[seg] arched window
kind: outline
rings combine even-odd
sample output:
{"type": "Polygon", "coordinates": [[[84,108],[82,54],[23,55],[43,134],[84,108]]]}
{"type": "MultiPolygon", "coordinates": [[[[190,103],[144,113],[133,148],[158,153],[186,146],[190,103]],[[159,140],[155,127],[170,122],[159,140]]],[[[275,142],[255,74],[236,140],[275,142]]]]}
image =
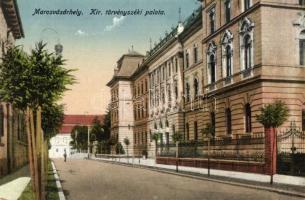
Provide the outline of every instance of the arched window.
{"type": "Polygon", "coordinates": [[[210,56],[210,65],[209,63],[210,69],[210,81],[211,83],[215,83],[216,79],[216,66],[215,55],[213,54],[211,55],[210,56]]]}
{"type": "Polygon", "coordinates": [[[232,74],[232,53],[231,53],[232,51],[230,46],[228,45],[226,48],[226,77],[230,77],[232,74]]]}
{"type": "Polygon", "coordinates": [[[214,42],[212,41],[209,45],[209,46],[207,50],[207,56],[208,64],[207,62],[208,70],[208,80],[209,84],[212,84],[216,82],[216,46],[214,42]]]}
{"type": "Polygon", "coordinates": [[[300,64],[301,65],[305,65],[305,30],[303,30],[300,35],[299,46],[300,64]]]}
{"type": "Polygon", "coordinates": [[[186,101],[189,102],[190,100],[190,87],[188,83],[186,83],[186,101]]]}
{"type": "Polygon", "coordinates": [[[245,125],[246,133],[251,133],[252,131],[252,123],[251,118],[252,114],[251,111],[251,107],[249,103],[248,102],[245,106],[245,125]]]}
{"type": "Polygon", "coordinates": [[[160,119],[159,126],[162,130],[163,126],[162,121],[160,119]]]}
{"type": "Polygon", "coordinates": [[[170,103],[172,99],[171,96],[171,90],[169,86],[168,91],[168,100],[170,103]]]}
{"type": "Polygon", "coordinates": [[[244,65],[245,69],[248,69],[252,67],[252,44],[251,39],[249,35],[246,35],[244,38],[244,65]]]}
{"type": "Polygon", "coordinates": [[[232,134],[232,121],[231,112],[230,108],[227,108],[225,112],[226,116],[226,122],[227,134],[230,135],[232,134]]]}
{"type": "Polygon", "coordinates": [[[178,86],[176,82],[175,85],[175,98],[178,99],[178,86]]]}
{"type": "Polygon", "coordinates": [[[233,66],[233,50],[232,45],[233,37],[232,33],[228,30],[226,30],[222,38],[222,44],[223,54],[222,58],[223,68],[223,76],[228,77],[232,76],[233,66]]]}
{"type": "MultiPolygon", "coordinates": [[[[240,41],[241,45],[240,48],[241,68],[243,70],[250,71],[247,69],[251,69],[252,68],[254,63],[253,62],[254,55],[253,54],[253,30],[254,24],[247,18],[245,18],[242,23],[240,30],[240,41]]],[[[249,74],[243,74],[246,75],[251,75],[249,74]]]]}
{"type": "Polygon", "coordinates": [[[199,94],[199,83],[197,78],[195,78],[194,81],[194,97],[197,98],[199,94]]]}

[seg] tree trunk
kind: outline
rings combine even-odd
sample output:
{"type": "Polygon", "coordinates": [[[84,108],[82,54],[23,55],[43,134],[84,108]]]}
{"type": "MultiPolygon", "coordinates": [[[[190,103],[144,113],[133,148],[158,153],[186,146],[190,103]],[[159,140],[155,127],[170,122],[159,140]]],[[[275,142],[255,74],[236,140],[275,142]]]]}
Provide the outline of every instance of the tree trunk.
{"type": "Polygon", "coordinates": [[[29,163],[30,171],[32,182],[32,188],[34,193],[36,193],[35,176],[35,171],[34,160],[33,151],[32,134],[30,127],[30,112],[28,107],[26,110],[26,114],[25,119],[27,136],[28,144],[28,149],[29,163]]]}
{"type": "Polygon", "coordinates": [[[35,129],[34,118],[33,112],[30,108],[30,124],[31,132],[32,132],[31,136],[33,151],[34,168],[35,180],[33,181],[35,185],[36,197],[37,200],[41,200],[41,193],[39,181],[39,172],[38,167],[37,150],[36,137],[37,133],[35,133],[35,129]]]}

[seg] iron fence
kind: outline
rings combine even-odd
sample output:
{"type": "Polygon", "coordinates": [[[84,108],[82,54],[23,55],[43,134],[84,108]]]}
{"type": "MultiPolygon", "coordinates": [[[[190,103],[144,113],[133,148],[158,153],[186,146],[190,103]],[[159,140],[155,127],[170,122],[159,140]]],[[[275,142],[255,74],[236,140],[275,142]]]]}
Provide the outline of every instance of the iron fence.
{"type": "MultiPolygon", "coordinates": [[[[264,153],[265,145],[264,147],[265,140],[264,133],[248,135],[237,135],[233,138],[234,137],[211,138],[209,142],[207,138],[203,141],[184,141],[179,143],[178,148],[178,158],[206,158],[215,159],[228,160],[247,161],[264,162],[265,152],[264,153]]],[[[160,157],[175,157],[176,155],[177,148],[175,143],[170,143],[166,144],[158,144],[158,153],[160,157]]]]}
{"type": "Polygon", "coordinates": [[[279,131],[277,135],[277,172],[281,174],[286,174],[300,176],[305,176],[305,132],[298,128],[296,126],[294,122],[290,122],[292,123],[288,129],[279,131]]]}

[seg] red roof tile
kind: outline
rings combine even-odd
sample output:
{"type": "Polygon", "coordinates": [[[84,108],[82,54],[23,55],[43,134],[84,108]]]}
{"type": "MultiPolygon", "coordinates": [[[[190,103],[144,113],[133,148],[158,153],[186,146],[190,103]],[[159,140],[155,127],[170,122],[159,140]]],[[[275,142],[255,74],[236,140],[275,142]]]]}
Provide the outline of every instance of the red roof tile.
{"type": "Polygon", "coordinates": [[[94,119],[95,118],[97,117],[102,123],[105,115],[65,115],[64,117],[64,121],[59,133],[60,134],[70,134],[72,130],[75,125],[83,125],[88,126],[86,125],[91,125],[94,119]]]}

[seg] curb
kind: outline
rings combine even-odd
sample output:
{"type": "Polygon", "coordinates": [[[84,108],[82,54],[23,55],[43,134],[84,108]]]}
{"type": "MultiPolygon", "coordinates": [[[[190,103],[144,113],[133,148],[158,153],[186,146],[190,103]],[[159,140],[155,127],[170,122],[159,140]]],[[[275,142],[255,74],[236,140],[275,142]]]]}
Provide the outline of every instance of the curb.
{"type": "Polygon", "coordinates": [[[126,163],[119,163],[115,161],[98,160],[90,159],[94,161],[95,161],[108,163],[125,166],[135,168],[139,168],[158,172],[168,174],[184,177],[200,180],[209,181],[218,183],[225,184],[242,187],[259,190],[261,190],[278,193],[278,194],[282,194],[290,196],[300,197],[305,198],[305,193],[295,192],[276,188],[259,186],[241,183],[239,183],[231,181],[226,181],[209,178],[193,175],[182,173],[166,170],[162,169],[162,168],[150,166],[140,165],[134,165],[126,163]]]}
{"type": "Polygon", "coordinates": [[[53,170],[54,176],[56,181],[56,185],[58,190],[59,199],[62,200],[66,200],[65,195],[64,195],[62,186],[58,175],[57,172],[55,165],[52,160],[51,163],[53,170]]]}

